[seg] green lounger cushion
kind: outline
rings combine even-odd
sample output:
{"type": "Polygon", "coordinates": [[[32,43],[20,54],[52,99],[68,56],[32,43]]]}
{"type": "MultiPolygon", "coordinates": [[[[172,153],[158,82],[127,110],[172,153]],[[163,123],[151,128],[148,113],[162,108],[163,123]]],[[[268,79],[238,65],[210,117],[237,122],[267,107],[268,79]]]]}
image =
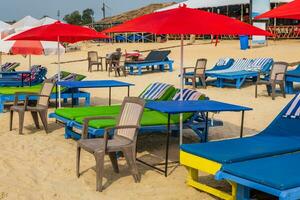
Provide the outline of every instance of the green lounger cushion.
{"type": "Polygon", "coordinates": [[[111,106],[94,106],[86,107],[70,108],[66,108],[56,109],[55,112],[57,115],[70,120],[74,120],[79,117],[98,116],[103,116],[118,115],[120,112],[121,105],[113,105],[111,106]]]}
{"type": "MultiPolygon", "coordinates": [[[[141,126],[150,126],[167,125],[168,118],[167,115],[156,111],[147,111],[143,113],[143,114],[141,122],[141,126]]],[[[89,122],[89,127],[97,129],[100,129],[110,127],[114,127],[116,124],[116,120],[93,120],[89,122]]],[[[180,119],[179,116],[180,115],[172,115],[171,118],[171,124],[178,124],[180,119]]],[[[184,122],[190,118],[192,114],[187,113],[183,115],[183,120],[184,122]]],[[[75,119],[75,121],[81,124],[83,123],[83,119],[86,117],[79,117],[75,119]]],[[[117,114],[115,115],[110,115],[114,117],[115,117],[119,116],[117,114]]]]}

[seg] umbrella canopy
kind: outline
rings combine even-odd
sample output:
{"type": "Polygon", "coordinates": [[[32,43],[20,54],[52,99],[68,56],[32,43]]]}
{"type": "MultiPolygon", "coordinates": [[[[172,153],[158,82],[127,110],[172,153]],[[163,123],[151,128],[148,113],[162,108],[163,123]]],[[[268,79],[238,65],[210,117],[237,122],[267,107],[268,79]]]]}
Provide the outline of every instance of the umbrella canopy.
{"type": "Polygon", "coordinates": [[[35,26],[39,21],[39,20],[30,16],[25,16],[25,17],[11,25],[12,29],[13,27],[14,32],[18,32],[26,30],[31,28],[35,26]]]}
{"type": "Polygon", "coordinates": [[[142,16],[129,21],[124,23],[120,25],[104,31],[105,33],[122,32],[146,32],[158,34],[186,34],[229,35],[262,35],[271,36],[271,33],[260,29],[253,26],[231,18],[226,16],[217,14],[195,9],[188,8],[185,6],[181,6],[181,7],[165,11],[157,12],[142,16]]]}
{"type": "Polygon", "coordinates": [[[69,43],[73,43],[86,40],[97,39],[105,39],[110,38],[110,37],[96,31],[92,29],[85,27],[77,26],[69,24],[62,23],[58,20],[57,22],[50,24],[37,27],[31,29],[23,32],[14,36],[9,38],[8,40],[33,40],[54,41],[58,42],[57,41],[69,43]]]}
{"type": "Polygon", "coordinates": [[[281,6],[265,13],[256,17],[256,19],[269,18],[280,18],[295,19],[300,20],[300,0],[296,0],[281,6]]]}
{"type": "MultiPolygon", "coordinates": [[[[195,9],[187,8],[185,4],[184,4],[177,8],[165,11],[157,12],[142,16],[126,22],[125,23],[103,31],[106,33],[127,32],[145,32],[159,34],[181,34],[181,59],[180,63],[181,93],[181,101],[183,96],[183,35],[190,34],[227,35],[260,35],[271,36],[272,34],[268,32],[250,25],[234,19],[230,18],[226,16],[195,9]]],[[[182,115],[180,115],[180,144],[182,144],[182,137],[183,133],[182,130],[183,126],[182,121],[182,115]]]]}
{"type": "Polygon", "coordinates": [[[11,25],[4,22],[0,20],[0,32],[4,30],[6,30],[10,28],[11,26],[11,25]]]}

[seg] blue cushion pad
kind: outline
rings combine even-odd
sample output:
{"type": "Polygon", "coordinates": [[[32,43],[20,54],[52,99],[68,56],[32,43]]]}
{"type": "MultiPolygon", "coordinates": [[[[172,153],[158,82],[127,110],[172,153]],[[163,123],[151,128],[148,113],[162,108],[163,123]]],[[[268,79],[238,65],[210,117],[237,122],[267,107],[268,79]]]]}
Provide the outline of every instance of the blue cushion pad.
{"type": "Polygon", "coordinates": [[[201,157],[223,164],[228,163],[233,163],[253,159],[282,154],[285,153],[299,151],[300,149],[300,137],[292,137],[270,136],[260,134],[256,136],[246,138],[238,139],[233,139],[213,142],[205,143],[187,144],[181,145],[181,150],[194,155],[201,157]]]}
{"type": "Polygon", "coordinates": [[[293,154],[288,154],[260,159],[247,161],[239,163],[229,164],[223,166],[222,171],[226,172],[239,177],[245,179],[261,184],[280,190],[285,190],[297,187],[300,187],[300,153],[295,153],[293,154]]]}

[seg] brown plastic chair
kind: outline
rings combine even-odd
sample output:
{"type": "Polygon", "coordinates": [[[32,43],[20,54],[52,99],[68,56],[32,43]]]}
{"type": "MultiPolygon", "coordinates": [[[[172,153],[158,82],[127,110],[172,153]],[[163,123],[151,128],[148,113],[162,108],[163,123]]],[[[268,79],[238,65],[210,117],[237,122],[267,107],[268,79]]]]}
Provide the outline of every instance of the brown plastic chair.
{"type": "Polygon", "coordinates": [[[203,59],[197,59],[197,61],[195,67],[185,67],[184,70],[183,77],[186,81],[186,82],[190,79],[191,79],[193,87],[194,88],[198,87],[196,85],[197,77],[201,82],[203,87],[206,88],[206,84],[205,71],[206,69],[207,59],[201,58],[203,59]],[[191,70],[192,68],[192,72],[191,70]]]}
{"type": "Polygon", "coordinates": [[[121,72],[120,74],[121,70],[123,74],[126,78],[126,67],[125,65],[126,61],[126,57],[125,55],[121,55],[121,57],[117,60],[118,59],[113,60],[112,59],[110,63],[109,67],[110,65],[108,72],[110,77],[110,74],[113,70],[115,73],[116,78],[117,76],[121,76],[121,72]]]}
{"type": "Polygon", "coordinates": [[[77,156],[76,169],[77,177],[81,176],[79,172],[80,160],[80,156],[81,148],[94,155],[96,162],[96,191],[102,191],[102,183],[104,168],[104,158],[105,154],[108,154],[112,163],[114,171],[117,173],[119,172],[116,154],[118,152],[122,152],[125,158],[133,176],[135,182],[140,182],[140,175],[137,168],[136,161],[136,144],[137,136],[140,125],[141,118],[144,110],[145,100],[137,97],[125,97],[121,108],[121,112],[119,118],[118,118],[116,127],[112,128],[106,128],[104,134],[104,138],[88,139],[88,125],[91,120],[99,120],[114,119],[114,117],[101,116],[95,117],[89,117],[84,119],[82,138],[78,141],[77,146],[77,156]],[[107,135],[113,131],[114,132],[112,139],[109,139],[109,135],[107,135]]]}
{"type": "Polygon", "coordinates": [[[47,115],[48,111],[49,99],[54,86],[54,83],[50,80],[46,79],[43,84],[39,94],[35,93],[15,93],[15,99],[14,104],[10,109],[10,131],[12,130],[13,116],[14,112],[18,112],[19,116],[19,134],[22,134],[23,127],[24,121],[24,115],[26,111],[30,111],[34,121],[36,128],[40,128],[39,126],[38,113],[40,117],[46,132],[47,134],[48,132],[48,125],[47,120],[48,116],[47,115]],[[26,95],[24,105],[18,105],[19,101],[19,95],[26,95]],[[31,96],[38,96],[38,98],[36,102],[36,105],[30,105],[31,102],[30,99],[31,96]]]}
{"type": "Polygon", "coordinates": [[[101,71],[103,71],[102,58],[103,57],[99,57],[97,52],[95,51],[89,51],[88,54],[88,71],[91,72],[92,72],[92,68],[95,64],[97,67],[97,71],[99,71],[99,66],[101,66],[101,71]]]}
{"type": "Polygon", "coordinates": [[[286,97],[285,92],[285,75],[289,64],[285,62],[274,62],[272,67],[270,75],[269,80],[261,80],[261,76],[264,75],[268,75],[268,74],[260,72],[255,86],[255,98],[257,98],[257,93],[258,85],[266,85],[267,91],[269,96],[271,95],[273,100],[275,99],[276,85],[279,85],[284,98],[286,97]]]}

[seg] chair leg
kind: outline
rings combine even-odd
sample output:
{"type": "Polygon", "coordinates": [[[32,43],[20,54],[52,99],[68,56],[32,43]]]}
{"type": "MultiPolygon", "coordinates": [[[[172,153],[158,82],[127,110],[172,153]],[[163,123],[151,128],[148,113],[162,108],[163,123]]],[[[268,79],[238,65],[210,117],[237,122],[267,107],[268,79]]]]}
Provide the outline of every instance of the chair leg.
{"type": "Polygon", "coordinates": [[[38,113],[36,112],[31,112],[32,117],[34,122],[37,129],[40,129],[38,117],[38,113]]]}
{"type": "Polygon", "coordinates": [[[286,98],[285,87],[284,83],[280,83],[281,92],[282,92],[284,98],[286,98]]]}
{"type": "Polygon", "coordinates": [[[9,130],[12,131],[13,117],[14,111],[11,110],[10,113],[10,125],[9,130]]]}
{"type": "Polygon", "coordinates": [[[207,89],[206,88],[206,83],[205,76],[200,76],[202,77],[199,77],[201,81],[203,88],[207,89]]]}
{"type": "Polygon", "coordinates": [[[104,158],[105,152],[103,151],[99,152],[97,152],[94,154],[96,162],[96,190],[100,192],[102,191],[102,184],[104,169],[104,158]]]}
{"type": "Polygon", "coordinates": [[[109,155],[113,168],[115,173],[119,173],[118,163],[117,159],[116,152],[110,152],[109,155]]]}
{"type": "Polygon", "coordinates": [[[44,111],[40,111],[39,114],[43,125],[46,132],[47,134],[48,132],[48,128],[47,115],[47,111],[46,110],[44,111]]]}
{"type": "Polygon", "coordinates": [[[25,112],[21,111],[18,112],[19,116],[19,134],[22,134],[24,122],[24,116],[25,112]]]}
{"type": "Polygon", "coordinates": [[[271,96],[272,91],[272,87],[270,85],[266,85],[266,89],[267,89],[268,96],[271,96]]]}
{"type": "Polygon", "coordinates": [[[258,88],[258,84],[255,84],[255,98],[257,98],[258,88]]]}
{"type": "Polygon", "coordinates": [[[272,100],[275,100],[275,95],[276,85],[274,84],[272,84],[271,88],[272,100]]]}
{"type": "Polygon", "coordinates": [[[196,78],[195,77],[191,79],[192,81],[193,89],[197,88],[196,87],[196,78]]]}
{"type": "Polygon", "coordinates": [[[123,149],[123,152],[128,165],[131,172],[135,181],[136,182],[140,182],[140,180],[141,178],[139,173],[138,170],[136,163],[135,154],[133,147],[131,147],[123,149]]]}
{"type": "Polygon", "coordinates": [[[77,146],[76,162],[76,174],[79,179],[80,173],[80,159],[81,147],[79,146],[77,146]]]}

